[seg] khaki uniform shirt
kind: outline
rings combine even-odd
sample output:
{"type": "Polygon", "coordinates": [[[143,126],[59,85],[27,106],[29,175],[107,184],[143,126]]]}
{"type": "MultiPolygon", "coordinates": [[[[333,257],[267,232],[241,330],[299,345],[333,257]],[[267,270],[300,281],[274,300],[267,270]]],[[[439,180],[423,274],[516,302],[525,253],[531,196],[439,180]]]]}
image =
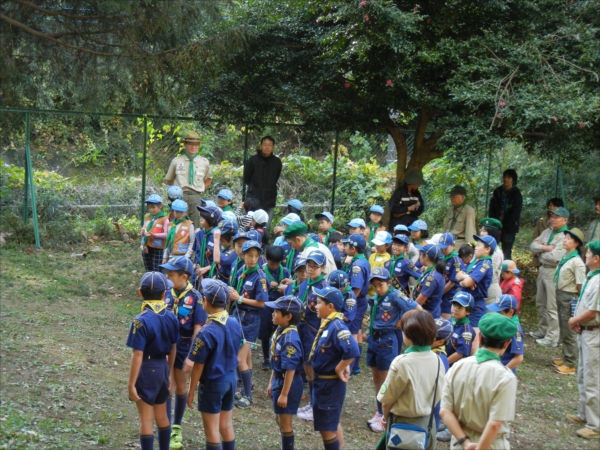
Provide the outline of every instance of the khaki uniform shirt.
{"type": "Polygon", "coordinates": [[[591,222],[588,230],[587,231],[585,237],[585,242],[588,243],[592,241],[599,240],[600,240],[600,218],[599,218],[591,222]]]}
{"type": "Polygon", "coordinates": [[[569,293],[578,294],[577,285],[578,284],[582,285],[586,277],[586,268],[583,260],[579,257],[574,257],[567,261],[562,267],[559,273],[558,284],[557,289],[569,293]]]}
{"type": "Polygon", "coordinates": [[[509,425],[505,422],[514,420],[517,388],[517,377],[498,360],[489,360],[481,364],[477,363],[474,355],[460,360],[454,364],[445,377],[441,402],[441,408],[453,411],[461,425],[478,433],[482,433],[488,421],[495,420],[503,421],[498,434],[509,434],[509,425]]]}
{"type": "Polygon", "coordinates": [[[463,240],[468,242],[473,240],[473,235],[477,234],[476,216],[475,211],[473,208],[465,203],[460,207],[456,209],[453,207],[449,208],[444,227],[444,231],[452,233],[459,240],[463,240]]]}
{"type": "MultiPolygon", "coordinates": [[[[392,405],[391,412],[397,416],[411,418],[429,416],[431,411],[439,358],[434,352],[413,352],[397,356],[392,362],[386,380],[382,385],[377,397],[380,402],[392,405]]],[[[440,360],[438,386],[435,402],[436,404],[441,397],[442,384],[445,373],[444,365],[440,360]]]]}
{"type": "Polygon", "coordinates": [[[548,244],[548,240],[550,237],[553,230],[552,228],[548,228],[542,232],[542,234],[535,239],[530,246],[532,253],[537,256],[540,263],[545,266],[556,267],[561,258],[565,255],[566,251],[563,248],[562,244],[565,236],[563,232],[556,233],[550,243],[548,244]],[[552,245],[554,246],[554,250],[550,252],[542,252],[541,247],[547,245],[552,245]]]}
{"type": "Polygon", "coordinates": [[[195,157],[193,161],[194,165],[194,182],[190,185],[188,181],[188,174],[190,162],[189,156],[185,153],[176,157],[172,160],[165,177],[167,181],[172,181],[183,190],[191,190],[197,192],[204,192],[205,188],[204,180],[212,178],[212,174],[209,162],[207,159],[200,156],[195,157]]]}
{"type": "Polygon", "coordinates": [[[574,315],[578,315],[588,310],[596,311],[596,317],[590,321],[579,324],[582,326],[595,326],[600,325],[600,275],[596,275],[588,281],[583,294],[578,302],[574,315]]]}

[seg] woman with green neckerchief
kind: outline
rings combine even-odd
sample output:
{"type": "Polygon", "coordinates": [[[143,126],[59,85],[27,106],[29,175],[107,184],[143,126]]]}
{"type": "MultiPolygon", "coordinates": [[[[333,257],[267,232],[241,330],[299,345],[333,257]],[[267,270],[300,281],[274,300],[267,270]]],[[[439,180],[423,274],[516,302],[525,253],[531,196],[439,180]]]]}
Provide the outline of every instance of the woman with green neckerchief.
{"type": "MultiPolygon", "coordinates": [[[[436,449],[436,438],[435,421],[433,417],[433,405],[437,404],[442,395],[442,385],[445,373],[445,369],[437,355],[431,351],[431,344],[435,341],[437,331],[434,319],[431,314],[425,311],[412,310],[403,314],[400,320],[400,327],[403,332],[404,343],[408,347],[402,355],[398,356],[392,361],[390,368],[377,396],[377,400],[382,403],[384,425],[398,423],[407,424],[419,427],[426,431],[428,436],[426,450],[436,449]]],[[[387,441],[385,435],[381,440],[387,441]]]]}

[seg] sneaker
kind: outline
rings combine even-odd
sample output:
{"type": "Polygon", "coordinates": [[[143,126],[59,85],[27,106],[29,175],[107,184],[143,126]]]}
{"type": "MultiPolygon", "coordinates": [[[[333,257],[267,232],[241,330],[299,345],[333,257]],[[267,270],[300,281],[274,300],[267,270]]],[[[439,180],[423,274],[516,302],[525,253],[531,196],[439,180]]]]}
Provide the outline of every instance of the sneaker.
{"type": "Polygon", "coordinates": [[[242,399],[243,395],[243,391],[240,389],[235,391],[235,399],[238,400],[242,399]]]}
{"type": "Polygon", "coordinates": [[[351,375],[356,376],[354,375],[359,375],[361,373],[361,369],[359,368],[355,368],[357,369],[352,370],[351,375]]]}
{"type": "Polygon", "coordinates": [[[299,410],[296,416],[300,419],[307,421],[312,421],[314,420],[313,416],[313,412],[312,405],[308,405],[308,408],[301,412],[299,410]]]}
{"type": "Polygon", "coordinates": [[[534,331],[536,332],[528,332],[529,336],[535,339],[540,339],[544,338],[544,334],[539,331],[534,331]]]}
{"type": "Polygon", "coordinates": [[[437,432],[436,437],[437,440],[441,442],[450,442],[452,437],[452,435],[448,429],[446,429],[440,432],[437,432]]]}
{"type": "Polygon", "coordinates": [[[564,365],[564,360],[560,359],[554,359],[551,364],[552,366],[557,367],[564,365]]]}
{"type": "Polygon", "coordinates": [[[371,424],[370,425],[371,430],[374,432],[383,432],[387,429],[387,424],[383,417],[383,415],[378,421],[371,424]]]}
{"type": "Polygon", "coordinates": [[[556,367],[553,369],[556,373],[564,375],[575,375],[576,373],[576,368],[574,367],[569,367],[565,365],[561,365],[561,366],[556,367]]]}
{"type": "Polygon", "coordinates": [[[383,416],[383,415],[378,412],[370,419],[366,422],[370,425],[379,421],[380,421],[383,416]]]}
{"type": "Polygon", "coordinates": [[[244,396],[240,399],[235,401],[234,403],[236,407],[243,409],[249,408],[253,403],[253,401],[247,397],[244,396]]]}
{"type": "Polygon", "coordinates": [[[304,412],[311,408],[311,404],[309,402],[308,404],[302,407],[298,408],[297,412],[300,413],[300,412],[304,412]]]}
{"type": "Polygon", "coordinates": [[[586,421],[582,419],[577,415],[569,414],[567,414],[566,417],[567,420],[571,422],[576,424],[580,424],[585,425],[586,423],[586,421]]]}
{"type": "Polygon", "coordinates": [[[588,439],[600,439],[600,432],[592,430],[592,429],[585,427],[577,431],[577,435],[583,438],[588,439]]]}
{"type": "Polygon", "coordinates": [[[172,425],[172,435],[171,433],[169,448],[173,450],[178,450],[183,448],[182,440],[181,427],[180,425],[172,425]]]}
{"type": "Polygon", "coordinates": [[[261,369],[264,370],[269,370],[271,369],[270,360],[266,359],[263,359],[262,362],[261,369]]]}
{"type": "Polygon", "coordinates": [[[552,347],[557,347],[558,345],[557,343],[549,340],[545,338],[541,338],[543,339],[536,339],[536,343],[543,346],[552,347]]]}
{"type": "Polygon", "coordinates": [[[447,427],[445,423],[441,422],[439,427],[437,431],[440,432],[448,429],[447,428],[447,427]]]}

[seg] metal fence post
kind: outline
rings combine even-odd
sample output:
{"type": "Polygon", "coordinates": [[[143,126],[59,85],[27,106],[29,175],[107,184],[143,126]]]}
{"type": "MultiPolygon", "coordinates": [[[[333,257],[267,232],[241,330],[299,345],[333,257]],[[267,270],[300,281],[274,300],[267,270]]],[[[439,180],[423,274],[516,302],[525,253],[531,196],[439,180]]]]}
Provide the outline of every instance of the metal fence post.
{"type": "Polygon", "coordinates": [[[24,186],[23,209],[23,222],[26,223],[29,217],[28,212],[28,206],[29,184],[29,166],[27,163],[27,151],[29,143],[30,128],[30,113],[27,111],[25,115],[26,119],[26,128],[25,133],[26,137],[25,150],[25,161],[24,186]]]}
{"type": "Polygon", "coordinates": [[[147,117],[144,117],[143,124],[143,153],[142,176],[141,204],[140,219],[140,223],[142,226],[144,222],[145,210],[146,186],[146,173],[147,151],[147,117]]]}
{"type": "MultiPolygon", "coordinates": [[[[247,122],[245,125],[245,139],[244,148],[243,165],[245,168],[245,164],[248,158],[248,150],[249,128],[247,122]]],[[[242,187],[242,200],[245,200],[246,194],[246,184],[244,179],[243,178],[242,187]]]]}
{"type": "Polygon", "coordinates": [[[335,137],[334,150],[333,173],[332,187],[331,206],[331,214],[335,214],[335,198],[337,171],[338,148],[338,133],[336,130],[335,137]]]}
{"type": "MultiPolygon", "coordinates": [[[[39,230],[36,199],[31,155],[30,142],[30,113],[26,112],[26,142],[25,146],[26,168],[26,180],[25,185],[29,187],[29,193],[31,196],[32,215],[34,227],[34,234],[36,249],[41,247],[40,243],[39,230]]],[[[28,192],[26,190],[24,204],[25,205],[24,216],[25,222],[27,219],[27,213],[26,204],[28,192]]]]}

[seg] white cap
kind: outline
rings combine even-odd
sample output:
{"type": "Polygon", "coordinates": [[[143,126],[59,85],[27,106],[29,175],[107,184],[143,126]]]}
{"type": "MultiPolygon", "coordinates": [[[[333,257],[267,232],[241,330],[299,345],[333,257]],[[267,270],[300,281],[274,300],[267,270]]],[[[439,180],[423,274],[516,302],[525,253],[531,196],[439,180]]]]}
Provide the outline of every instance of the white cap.
{"type": "Polygon", "coordinates": [[[249,213],[249,214],[256,223],[260,224],[264,224],[268,222],[269,218],[267,212],[261,209],[257,210],[249,213]]]}

